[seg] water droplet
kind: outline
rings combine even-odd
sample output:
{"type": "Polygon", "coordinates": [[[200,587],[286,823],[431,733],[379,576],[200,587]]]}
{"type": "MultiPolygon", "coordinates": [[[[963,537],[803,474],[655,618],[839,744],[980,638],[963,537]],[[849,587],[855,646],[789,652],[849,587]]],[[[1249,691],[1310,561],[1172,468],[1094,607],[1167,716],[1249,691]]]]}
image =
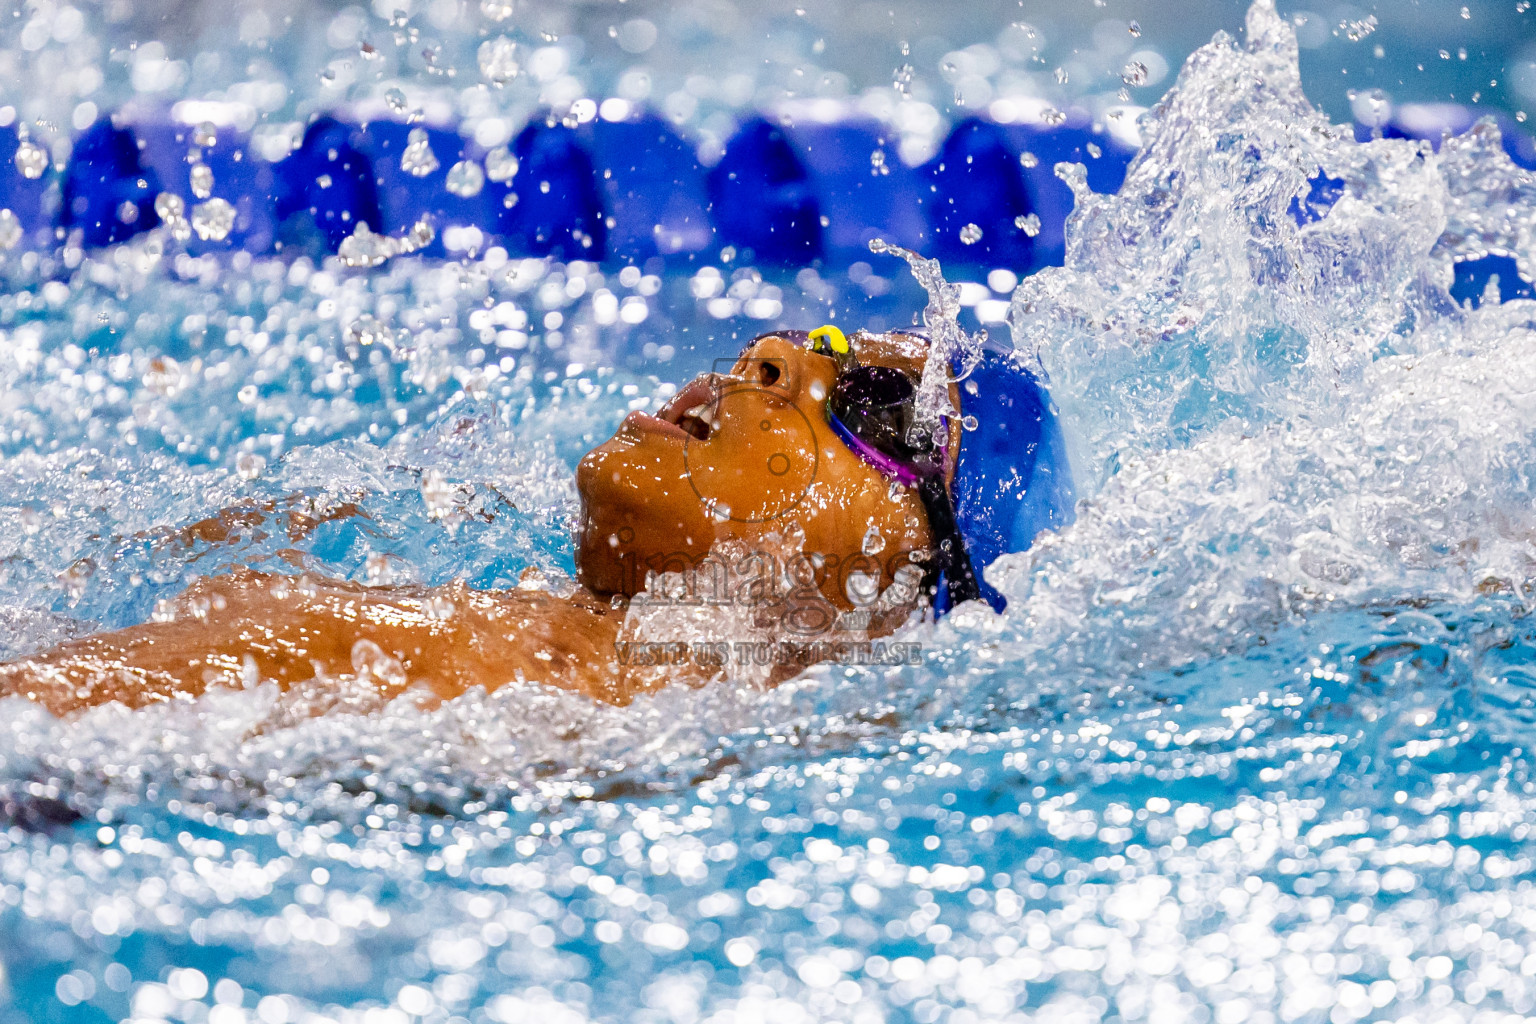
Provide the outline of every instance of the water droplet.
{"type": "Polygon", "coordinates": [[[354,673],[360,677],[367,675],[387,690],[401,690],[407,685],[407,675],[400,661],[388,655],[373,640],[359,639],[353,645],[350,658],[354,673]]]}
{"type": "Polygon", "coordinates": [[[392,348],[395,340],[394,332],[386,325],[371,315],[365,313],[347,326],[345,334],[346,341],[352,344],[367,347],[377,343],[383,346],[392,348]]]}
{"type": "Polygon", "coordinates": [[[243,479],[249,481],[258,478],[266,467],[267,461],[264,456],[254,453],[246,452],[240,454],[236,461],[236,472],[243,479]]]}
{"type": "Polygon", "coordinates": [[[973,415],[966,415],[961,418],[961,423],[962,429],[968,432],[975,431],[979,426],[979,420],[973,415]]]}
{"type": "Polygon", "coordinates": [[[455,488],[447,482],[440,470],[430,467],[422,475],[420,488],[423,501],[429,518],[434,520],[442,518],[452,510],[455,488]]]}
{"type": "Polygon", "coordinates": [[[155,198],[154,207],[163,227],[178,241],[185,241],[191,237],[191,227],[185,217],[185,204],[181,197],[171,193],[161,193],[155,198]]]}
{"type": "Polygon", "coordinates": [[[1138,21],[1132,20],[1128,26],[1128,30],[1131,36],[1135,38],[1140,38],[1142,31],[1138,21]]]}
{"type": "Polygon", "coordinates": [[[872,603],[879,597],[879,578],[877,574],[861,572],[851,572],[846,579],[844,589],[848,600],[857,607],[862,607],[872,603]]]}
{"type": "Polygon", "coordinates": [[[906,95],[910,93],[914,70],[913,66],[907,62],[896,68],[893,74],[893,87],[899,94],[906,95]]]}
{"type": "Polygon", "coordinates": [[[1014,221],[1016,227],[1020,228],[1028,237],[1037,237],[1041,229],[1041,222],[1037,214],[1032,213],[1016,217],[1014,221]]]}
{"type": "Polygon", "coordinates": [[[407,108],[407,99],[404,92],[398,88],[390,88],[385,92],[383,97],[386,104],[391,111],[396,114],[403,114],[407,108]]]}
{"type": "Polygon", "coordinates": [[[254,405],[258,397],[258,388],[253,384],[247,384],[238,390],[237,397],[241,404],[248,405],[254,405]]]}
{"type": "Polygon", "coordinates": [[[862,540],[861,549],[864,555],[873,556],[878,554],[885,549],[885,540],[876,524],[871,523],[862,540]]]}
{"type": "Polygon", "coordinates": [[[968,223],[961,228],[959,232],[959,237],[961,242],[967,245],[971,245],[981,240],[983,236],[983,231],[981,227],[974,223],[968,223]]]}
{"type": "Polygon", "coordinates": [[[499,146],[488,152],[485,157],[484,164],[486,176],[493,182],[507,182],[515,175],[518,169],[518,159],[504,146],[499,146]]]}
{"type": "Polygon", "coordinates": [[[192,165],[189,174],[191,190],[197,199],[206,199],[211,196],[214,184],[214,177],[211,167],[201,162],[192,165]]]}
{"type": "Polygon", "coordinates": [[[118,207],[116,212],[118,220],[125,225],[133,224],[138,220],[139,214],[139,209],[137,204],[132,200],[124,200],[118,207]]]}
{"type": "Polygon", "coordinates": [[[1047,107],[1041,113],[1041,119],[1045,124],[1054,126],[1063,123],[1066,119],[1067,115],[1063,112],[1054,108],[1047,107]]]}
{"type": "Polygon", "coordinates": [[[1145,64],[1138,60],[1131,60],[1124,65],[1121,75],[1122,81],[1128,86],[1143,86],[1147,81],[1149,72],[1145,64]]]}
{"type": "Polygon", "coordinates": [[[500,36],[483,42],[477,52],[478,62],[483,76],[494,84],[502,84],[516,77],[521,72],[517,46],[514,41],[504,36],[500,36]]]}
{"type": "Polygon", "coordinates": [[[1362,19],[1356,20],[1347,20],[1340,25],[1347,39],[1352,42],[1357,42],[1372,34],[1378,26],[1378,19],[1373,15],[1369,15],[1362,19]]]}
{"type": "Polygon", "coordinates": [[[192,131],[192,141],[195,146],[206,148],[217,144],[217,128],[213,123],[205,121],[198,124],[192,131]]]}
{"type": "Polygon", "coordinates": [[[447,173],[446,186],[449,192],[460,197],[467,198],[477,195],[483,187],[485,175],[478,163],[472,160],[461,160],[454,164],[447,173]]]}
{"type": "Polygon", "coordinates": [[[440,164],[431,148],[429,134],[423,128],[413,128],[408,135],[408,143],[401,157],[400,168],[415,177],[425,177],[439,168],[440,164]]]}
{"type": "Polygon", "coordinates": [[[152,360],[142,379],[143,384],[148,390],[165,397],[173,396],[183,384],[181,369],[177,360],[169,356],[161,356],[152,360]]]}
{"type": "MultiPolygon", "coordinates": [[[[394,583],[397,577],[391,556],[385,553],[375,552],[368,555],[365,561],[365,580],[368,586],[382,586],[394,583]]],[[[354,666],[356,659],[357,646],[354,646],[354,666]]]]}
{"type": "Polygon", "coordinates": [[[412,227],[401,240],[401,251],[406,252],[412,252],[420,249],[430,244],[435,237],[435,232],[429,221],[424,218],[414,223],[412,227]]]}
{"type": "Polygon", "coordinates": [[[23,140],[19,144],[14,156],[14,165],[25,178],[35,180],[41,178],[48,166],[49,161],[47,151],[31,140],[23,140]]]}
{"type": "Polygon", "coordinates": [[[1063,67],[1058,66],[1054,70],[1053,74],[1055,79],[1058,84],[1066,84],[1069,80],[1069,72],[1063,67]]]}
{"type": "Polygon", "coordinates": [[[8,209],[0,209],[0,249],[7,250],[13,249],[21,242],[23,231],[20,221],[12,211],[8,209]]]}
{"type": "Polygon", "coordinates": [[[1463,6],[1460,11],[1461,17],[1465,20],[1471,20],[1471,13],[1468,6],[1463,6]]]}
{"type": "Polygon", "coordinates": [[[480,7],[481,13],[490,20],[499,22],[510,18],[514,12],[513,0],[481,0],[480,7]]]}
{"type": "Polygon", "coordinates": [[[1028,150],[1021,153],[1019,158],[1021,166],[1025,168],[1033,168],[1039,165],[1039,160],[1037,156],[1028,150]]]}
{"type": "Polygon", "coordinates": [[[191,226],[201,239],[219,241],[226,239],[234,224],[236,211],[233,205],[221,198],[213,198],[194,207],[191,218],[191,226]]]}

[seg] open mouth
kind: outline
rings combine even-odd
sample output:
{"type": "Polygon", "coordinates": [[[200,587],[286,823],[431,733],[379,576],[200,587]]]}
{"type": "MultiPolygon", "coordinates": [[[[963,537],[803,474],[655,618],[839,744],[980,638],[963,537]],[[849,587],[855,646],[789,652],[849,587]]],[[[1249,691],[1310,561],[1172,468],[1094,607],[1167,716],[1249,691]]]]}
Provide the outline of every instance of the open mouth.
{"type": "Polygon", "coordinates": [[[682,388],[657,414],[657,418],[674,425],[693,438],[703,441],[710,436],[716,425],[715,417],[719,395],[716,382],[712,377],[700,377],[682,388]]]}

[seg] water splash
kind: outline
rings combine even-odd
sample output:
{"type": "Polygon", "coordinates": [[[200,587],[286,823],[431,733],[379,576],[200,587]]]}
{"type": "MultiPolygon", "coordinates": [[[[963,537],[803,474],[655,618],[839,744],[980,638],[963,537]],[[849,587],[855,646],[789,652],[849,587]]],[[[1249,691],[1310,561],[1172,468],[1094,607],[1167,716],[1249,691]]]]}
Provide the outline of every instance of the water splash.
{"type": "Polygon", "coordinates": [[[968,332],[959,324],[960,288],[946,281],[939,261],[875,238],[868,246],[876,254],[890,253],[905,260],[914,278],[929,297],[921,318],[930,338],[930,354],[924,366],[914,404],[913,430],[925,437],[939,431],[941,420],[957,418],[959,414],[951,402],[950,385],[967,377],[981,356],[988,337],[986,331],[968,332]]]}
{"type": "MultiPolygon", "coordinates": [[[[673,1019],[880,1012],[888,1019],[981,1016],[1265,1019],[1531,1014],[1530,732],[1536,719],[1531,601],[1536,509],[1536,303],[1458,307],[1446,291],[1456,261],[1501,252],[1530,273],[1532,180],[1502,158],[1489,125],[1434,152],[1398,139],[1355,144],[1301,96],[1290,27],[1258,3],[1243,48],[1222,37],[1198,53],[1145,125],[1148,148],[1117,198],[1079,192],[1065,267],[1023,283],[1009,324],[1018,351],[1048,368],[1090,493],[1073,526],[989,570],[1011,600],[1004,616],[973,608],[903,633],[925,647],[916,667],[823,666],[775,688],[671,686],[618,710],[534,686],[477,693],[436,710],[373,699],[392,667],[362,649],[331,713],[310,719],[258,685],[131,715],[108,707],[63,723],[18,700],[0,713],[0,813],[31,830],[0,832],[0,921],[27,939],[8,945],[8,981],[32,1000],[118,997],[117,1015],[211,1020],[210,993],[285,1020],[474,1015],[673,1019]],[[214,972],[260,962],[284,985],[247,976],[243,998],[214,972]]],[[[376,275],[261,260],[236,272],[187,256],[170,282],[126,246],[4,301],[3,634],[13,653],[149,615],[146,605],[218,561],[280,562],[360,579],[509,586],[530,566],[568,575],[569,463],[651,386],[572,370],[501,381],[495,405],[443,393],[530,334],[503,301],[580,319],[566,286],[615,289],[594,267],[389,265],[376,275]],[[313,513],[354,501],[361,510],[298,544],[261,515],[230,547],[179,546],[164,525],[298,492],[313,513]],[[274,456],[255,480],[238,473],[241,444],[274,456]],[[240,429],[206,419],[209,406],[241,411],[240,429]]],[[[929,328],[943,334],[960,310],[939,266],[910,263],[930,292],[929,328]]]]}

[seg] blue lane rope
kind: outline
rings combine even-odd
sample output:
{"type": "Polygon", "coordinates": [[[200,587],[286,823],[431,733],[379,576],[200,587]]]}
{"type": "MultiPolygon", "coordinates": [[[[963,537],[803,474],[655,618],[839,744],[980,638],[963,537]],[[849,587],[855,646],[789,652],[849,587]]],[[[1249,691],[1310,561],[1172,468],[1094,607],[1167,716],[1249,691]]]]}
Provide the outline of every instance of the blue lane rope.
{"type": "MultiPolygon", "coordinates": [[[[222,252],[332,254],[365,223],[374,234],[401,237],[421,220],[431,225],[431,242],[408,249],[426,256],[459,256],[501,245],[511,256],[622,262],[708,263],[731,249],[740,263],[845,266],[867,257],[869,240],[878,236],[954,264],[1029,270],[1062,263],[1071,192],[1053,173],[1058,161],[1082,162],[1094,191],[1117,190],[1135,150],[1079,113],[1051,126],[966,120],[956,125],[930,163],[909,168],[896,157],[893,137],[875,120],[777,124],[758,116],[744,121],[713,168],[700,165],[693,143],[652,112],[622,122],[594,121],[572,127],[535,119],[504,148],[491,153],[447,127],[321,117],[310,123],[296,151],[274,163],[259,158],[246,135],[223,127],[209,138],[167,116],[120,123],[104,116],[78,136],[63,171],[44,164],[42,151],[11,126],[0,128],[0,212],[0,248],[47,252],[74,237],[84,247],[108,246],[163,225],[193,254],[222,252]]],[[[1408,108],[1384,126],[1356,126],[1357,135],[1440,139],[1442,131],[1465,131],[1480,112],[1449,105],[1408,108]]],[[[1323,216],[1332,200],[1331,179],[1319,178],[1291,210],[1298,223],[1323,216]]],[[[1520,165],[1536,169],[1536,141],[1506,117],[1504,146],[1520,165]]],[[[1477,300],[1491,270],[1458,269],[1457,294],[1477,300]]]]}

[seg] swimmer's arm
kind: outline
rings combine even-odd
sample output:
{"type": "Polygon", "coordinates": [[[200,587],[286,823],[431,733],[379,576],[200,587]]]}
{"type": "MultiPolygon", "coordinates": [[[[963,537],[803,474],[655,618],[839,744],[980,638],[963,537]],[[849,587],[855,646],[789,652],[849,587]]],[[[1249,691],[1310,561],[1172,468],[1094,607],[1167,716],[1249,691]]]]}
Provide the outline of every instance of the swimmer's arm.
{"type": "Polygon", "coordinates": [[[452,699],[477,684],[491,690],[511,681],[543,682],[611,702],[626,703],[641,684],[629,678],[615,661],[615,642],[623,613],[582,592],[568,599],[540,591],[476,592],[460,584],[440,588],[400,587],[370,588],[354,583],[270,575],[247,570],[194,583],[157,621],[64,643],[41,655],[0,666],[0,696],[25,695],[60,715],[112,701],[137,706],[199,695],[210,686],[274,680],[282,687],[353,673],[353,646],[365,639],[399,662],[408,685],[430,700],[452,699]]]}

